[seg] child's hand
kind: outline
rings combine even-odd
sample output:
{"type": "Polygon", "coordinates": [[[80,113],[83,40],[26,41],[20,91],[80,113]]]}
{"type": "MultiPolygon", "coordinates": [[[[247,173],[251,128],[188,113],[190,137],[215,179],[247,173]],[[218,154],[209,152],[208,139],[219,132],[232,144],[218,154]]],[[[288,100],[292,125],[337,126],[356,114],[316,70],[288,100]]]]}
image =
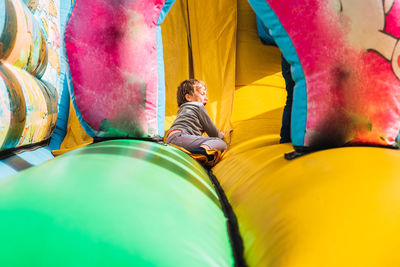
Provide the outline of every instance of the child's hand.
{"type": "Polygon", "coordinates": [[[220,131],[222,135],[222,138],[224,138],[226,134],[226,131],[220,131]]]}

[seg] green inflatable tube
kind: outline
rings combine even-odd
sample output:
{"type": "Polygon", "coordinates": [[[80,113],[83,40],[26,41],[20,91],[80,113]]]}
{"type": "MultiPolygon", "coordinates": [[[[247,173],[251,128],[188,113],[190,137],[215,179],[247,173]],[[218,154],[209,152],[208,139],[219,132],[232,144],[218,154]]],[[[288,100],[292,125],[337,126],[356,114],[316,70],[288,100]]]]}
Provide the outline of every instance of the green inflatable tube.
{"type": "Polygon", "coordinates": [[[184,153],[172,147],[146,141],[126,140],[115,140],[95,144],[76,150],[10,177],[0,180],[0,226],[1,230],[0,266],[232,266],[234,262],[225,218],[220,206],[218,197],[206,173],[200,165],[184,153]]]}

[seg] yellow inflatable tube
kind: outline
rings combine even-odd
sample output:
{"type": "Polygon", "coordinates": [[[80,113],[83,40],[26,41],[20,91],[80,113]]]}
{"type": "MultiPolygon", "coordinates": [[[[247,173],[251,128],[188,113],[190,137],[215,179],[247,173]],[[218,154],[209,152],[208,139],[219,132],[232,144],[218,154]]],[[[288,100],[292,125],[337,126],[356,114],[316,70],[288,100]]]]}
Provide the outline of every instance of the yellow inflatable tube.
{"type": "Polygon", "coordinates": [[[200,5],[213,8],[207,9],[198,8],[198,0],[177,1],[163,25],[164,50],[167,94],[166,98],[166,129],[170,126],[176,113],[176,86],[183,80],[189,77],[204,79],[208,85],[210,105],[205,108],[221,130],[230,130],[228,117],[233,124],[229,150],[224,158],[213,170],[228,198],[236,215],[243,241],[245,262],[250,266],[300,266],[304,267],[337,266],[400,266],[400,174],[400,151],[373,147],[351,147],[328,150],[308,154],[290,161],[284,159],[284,154],[293,151],[292,144],[279,144],[282,112],[286,96],[285,85],[281,73],[281,56],[278,48],[262,45],[257,35],[255,15],[246,0],[228,1],[203,0],[200,5]],[[215,50],[221,55],[214,55],[215,50]]]}
{"type": "Polygon", "coordinates": [[[244,242],[245,258],[249,266],[399,266],[400,258],[398,251],[400,244],[400,165],[400,151],[388,149],[367,147],[351,147],[327,150],[313,153],[288,161],[283,158],[284,154],[293,150],[290,144],[279,144],[241,152],[227,158],[214,168],[214,173],[219,179],[238,218],[240,231],[244,242]]]}
{"type": "Polygon", "coordinates": [[[279,144],[279,133],[281,125],[282,112],[286,95],[283,79],[280,75],[280,52],[274,47],[262,47],[254,32],[250,31],[254,26],[248,25],[256,19],[242,0],[239,5],[237,54],[238,62],[232,116],[233,131],[229,150],[226,156],[213,170],[227,196],[237,217],[244,248],[244,258],[249,266],[297,266],[301,267],[340,266],[400,266],[400,195],[400,151],[391,149],[368,147],[348,147],[315,152],[289,161],[284,158],[284,154],[294,151],[291,144],[279,144]]]}

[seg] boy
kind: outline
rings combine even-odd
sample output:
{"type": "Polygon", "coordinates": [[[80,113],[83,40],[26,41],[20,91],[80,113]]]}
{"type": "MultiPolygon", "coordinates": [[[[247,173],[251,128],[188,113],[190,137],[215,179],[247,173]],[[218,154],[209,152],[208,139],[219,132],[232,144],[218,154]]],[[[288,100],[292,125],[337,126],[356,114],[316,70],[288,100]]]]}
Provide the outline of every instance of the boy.
{"type": "Polygon", "coordinates": [[[226,150],[227,146],[225,142],[221,139],[224,137],[224,132],[219,131],[211,120],[204,106],[205,106],[208,100],[207,95],[207,89],[204,82],[194,79],[184,80],[179,86],[177,93],[177,100],[179,108],[176,118],[166,136],[166,142],[176,145],[196,154],[206,154],[206,150],[212,149],[216,149],[221,151],[226,150]],[[208,137],[202,135],[205,131],[208,135],[208,137]]]}

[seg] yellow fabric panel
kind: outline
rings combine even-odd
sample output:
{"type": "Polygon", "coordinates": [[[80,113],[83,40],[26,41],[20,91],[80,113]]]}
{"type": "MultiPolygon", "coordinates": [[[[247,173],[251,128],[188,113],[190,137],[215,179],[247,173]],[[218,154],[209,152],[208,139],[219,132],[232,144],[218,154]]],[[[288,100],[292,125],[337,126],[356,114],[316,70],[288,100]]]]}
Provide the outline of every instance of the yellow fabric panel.
{"type": "Polygon", "coordinates": [[[229,132],[232,126],[230,122],[232,110],[233,95],[235,87],[236,49],[237,9],[236,1],[194,0],[189,0],[189,13],[194,75],[195,78],[205,81],[207,85],[209,101],[206,108],[211,118],[219,129],[225,131],[229,132]]]}
{"type": "Polygon", "coordinates": [[[59,150],[53,150],[52,153],[56,156],[77,148],[85,146],[93,142],[93,138],[88,135],[87,134],[82,127],[79,121],[72,103],[70,103],[70,109],[68,121],[67,132],[65,137],[61,145],[59,150]]]}
{"type": "Polygon", "coordinates": [[[281,85],[283,79],[280,73],[265,77],[265,80],[269,79],[270,85],[261,85],[253,84],[236,88],[234,102],[234,108],[232,116],[232,120],[233,122],[252,119],[254,117],[266,112],[283,107],[286,100],[286,92],[281,85]],[[273,85],[274,82],[276,86],[273,85]]]}
{"type": "Polygon", "coordinates": [[[242,152],[222,161],[213,170],[220,181],[238,218],[240,230],[244,241],[245,257],[250,266],[400,266],[400,255],[398,251],[400,244],[400,174],[400,151],[391,149],[360,147],[352,147],[333,149],[312,153],[290,161],[285,160],[283,154],[293,150],[290,144],[278,144],[242,152]]]}
{"type": "Polygon", "coordinates": [[[247,120],[239,121],[233,123],[234,129],[232,133],[231,144],[229,149],[226,155],[227,157],[231,155],[236,154],[253,149],[265,146],[279,143],[280,136],[281,120],[282,108],[277,108],[279,109],[272,110],[253,117],[247,120]]]}
{"type": "Polygon", "coordinates": [[[236,81],[236,86],[232,118],[234,128],[231,145],[225,157],[213,170],[228,198],[237,217],[244,245],[244,255],[249,266],[400,266],[400,255],[397,251],[400,245],[400,167],[397,163],[400,159],[400,151],[391,149],[356,147],[333,149],[312,153],[290,161],[284,160],[284,154],[293,151],[292,144],[278,144],[282,112],[285,101],[284,81],[280,72],[280,51],[276,48],[262,45],[257,36],[255,15],[245,0],[238,0],[238,31],[236,81]]]}
{"type": "Polygon", "coordinates": [[[168,130],[176,117],[176,114],[178,109],[176,97],[177,86],[184,80],[189,78],[189,53],[188,44],[189,28],[187,10],[187,0],[176,0],[161,26],[162,30],[164,62],[165,68],[166,103],[165,116],[165,130],[168,130]]]}
{"type": "Polygon", "coordinates": [[[162,25],[166,83],[166,108],[165,129],[168,130],[176,116],[177,109],[176,98],[177,86],[184,80],[190,78],[190,70],[193,70],[193,78],[205,81],[208,88],[208,96],[209,100],[206,108],[211,118],[219,129],[228,132],[232,129],[230,121],[232,110],[233,95],[235,86],[235,75],[237,6],[229,1],[222,1],[216,4],[215,0],[205,0],[201,1],[191,0],[177,0],[162,25]],[[209,6],[213,8],[203,8],[209,6]]]}
{"type": "Polygon", "coordinates": [[[281,73],[281,55],[280,51],[277,47],[263,45],[258,37],[255,14],[246,0],[238,0],[237,64],[236,67],[236,88],[234,96],[232,119],[234,130],[232,134],[230,153],[237,153],[244,149],[248,149],[255,148],[259,145],[275,144],[279,142],[279,136],[283,109],[286,99],[285,83],[281,73]]]}
{"type": "Polygon", "coordinates": [[[284,81],[281,81],[277,83],[271,83],[268,77],[281,72],[281,54],[279,48],[272,46],[267,46],[262,44],[258,36],[256,22],[256,16],[249,4],[247,0],[238,0],[238,17],[237,50],[236,84],[237,87],[249,85],[250,84],[279,86],[283,89],[284,81]]]}

